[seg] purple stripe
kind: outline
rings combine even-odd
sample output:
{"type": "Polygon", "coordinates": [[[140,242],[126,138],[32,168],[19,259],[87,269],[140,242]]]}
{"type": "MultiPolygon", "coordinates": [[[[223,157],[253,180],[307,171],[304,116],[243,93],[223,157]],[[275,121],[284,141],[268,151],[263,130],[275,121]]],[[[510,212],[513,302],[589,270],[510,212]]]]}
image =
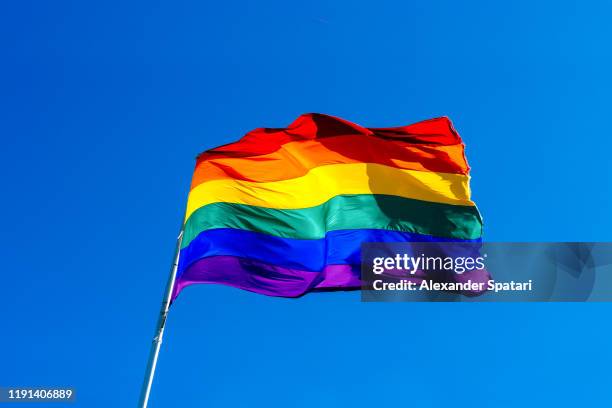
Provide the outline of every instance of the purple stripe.
{"type": "Polygon", "coordinates": [[[359,265],[327,265],[322,271],[316,272],[288,268],[272,265],[255,260],[230,256],[212,256],[195,262],[177,278],[172,295],[172,300],[176,299],[181,290],[185,287],[195,283],[218,283],[270,296],[296,297],[317,289],[359,289],[361,286],[359,265]]]}
{"type": "Polygon", "coordinates": [[[328,265],[321,271],[316,272],[282,267],[268,264],[260,261],[230,256],[213,256],[196,261],[180,276],[178,277],[173,290],[172,301],[176,298],[183,288],[193,283],[212,283],[223,284],[250,291],[271,296],[290,297],[297,297],[314,290],[339,289],[360,289],[360,265],[328,265]]]}
{"type": "MultiPolygon", "coordinates": [[[[309,271],[289,268],[273,265],[256,260],[231,256],[213,256],[196,261],[176,279],[171,300],[175,300],[183,288],[192,284],[203,283],[222,284],[257,293],[271,296],[288,297],[298,297],[312,291],[337,290],[352,290],[361,288],[360,273],[360,265],[328,265],[321,271],[309,271]]],[[[490,278],[487,271],[483,270],[460,275],[452,273],[454,276],[443,279],[458,282],[464,282],[468,279],[478,282],[483,282],[490,278]]],[[[413,278],[419,282],[426,274],[418,273],[413,278]]]]}

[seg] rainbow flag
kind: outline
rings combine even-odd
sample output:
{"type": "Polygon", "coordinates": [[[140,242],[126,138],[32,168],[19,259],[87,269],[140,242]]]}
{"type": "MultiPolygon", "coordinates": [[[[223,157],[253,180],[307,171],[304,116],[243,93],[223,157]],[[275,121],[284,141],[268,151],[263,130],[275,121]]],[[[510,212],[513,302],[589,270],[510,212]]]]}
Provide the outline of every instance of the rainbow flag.
{"type": "Polygon", "coordinates": [[[469,169],[464,153],[464,144],[448,118],[444,117],[396,128],[365,128],[336,117],[320,114],[304,114],[286,128],[259,128],[248,133],[239,141],[204,152],[197,159],[187,206],[173,300],[186,285],[197,283],[218,283],[272,296],[296,297],[311,291],[360,288],[360,246],[364,242],[447,241],[480,241],[482,232],[482,218],[470,198],[469,169]]]}

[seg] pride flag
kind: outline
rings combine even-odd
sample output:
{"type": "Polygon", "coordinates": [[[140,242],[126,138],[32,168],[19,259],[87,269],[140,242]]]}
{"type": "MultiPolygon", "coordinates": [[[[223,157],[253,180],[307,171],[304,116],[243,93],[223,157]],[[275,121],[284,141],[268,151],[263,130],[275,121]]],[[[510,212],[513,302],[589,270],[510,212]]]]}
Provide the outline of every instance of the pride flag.
{"type": "Polygon", "coordinates": [[[365,128],[336,117],[320,114],[304,114],[286,128],[259,128],[248,133],[239,141],[204,152],[198,156],[188,200],[173,299],[188,285],[195,283],[219,283],[267,295],[293,297],[312,291],[360,288],[360,247],[363,242],[448,241],[480,241],[482,233],[482,222],[479,212],[470,198],[469,169],[464,153],[464,144],[449,119],[444,117],[396,128],[365,128]]]}

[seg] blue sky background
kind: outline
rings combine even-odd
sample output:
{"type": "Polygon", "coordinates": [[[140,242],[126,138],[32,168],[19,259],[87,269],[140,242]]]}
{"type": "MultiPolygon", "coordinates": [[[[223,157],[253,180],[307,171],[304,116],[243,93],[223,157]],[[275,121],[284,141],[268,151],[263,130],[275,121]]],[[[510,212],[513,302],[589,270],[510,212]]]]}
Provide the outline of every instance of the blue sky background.
{"type": "MultiPolygon", "coordinates": [[[[235,140],[253,127],[283,127],[303,112],[325,112],[368,126],[395,126],[448,114],[466,142],[475,199],[485,218],[486,238],[491,241],[612,241],[611,133],[609,126],[612,61],[610,3],[602,1],[424,2],[239,2],[158,1],[56,2],[5,2],[0,9],[0,173],[2,177],[1,232],[0,385],[66,385],[78,388],[78,407],[134,406],[137,401],[157,313],[197,152],[235,140]]],[[[611,406],[610,304],[361,304],[358,292],[309,295],[299,300],[271,298],[220,286],[202,285],[187,288],[172,308],[151,399],[152,407],[314,407],[611,406]]]]}

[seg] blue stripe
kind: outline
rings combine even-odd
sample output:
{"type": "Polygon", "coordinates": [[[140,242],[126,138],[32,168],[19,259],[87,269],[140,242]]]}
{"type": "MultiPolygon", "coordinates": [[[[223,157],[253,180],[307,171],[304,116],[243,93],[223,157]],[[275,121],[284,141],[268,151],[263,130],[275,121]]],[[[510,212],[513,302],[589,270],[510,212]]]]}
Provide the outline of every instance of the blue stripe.
{"type": "Polygon", "coordinates": [[[256,232],[236,229],[214,229],[201,232],[189,245],[181,250],[177,275],[179,276],[194,262],[200,259],[213,256],[233,256],[256,260],[287,268],[314,271],[321,271],[326,265],[341,264],[360,264],[360,245],[365,242],[478,242],[482,239],[466,240],[436,237],[415,233],[373,229],[340,230],[328,232],[325,238],[314,240],[284,238],[256,232]]]}

